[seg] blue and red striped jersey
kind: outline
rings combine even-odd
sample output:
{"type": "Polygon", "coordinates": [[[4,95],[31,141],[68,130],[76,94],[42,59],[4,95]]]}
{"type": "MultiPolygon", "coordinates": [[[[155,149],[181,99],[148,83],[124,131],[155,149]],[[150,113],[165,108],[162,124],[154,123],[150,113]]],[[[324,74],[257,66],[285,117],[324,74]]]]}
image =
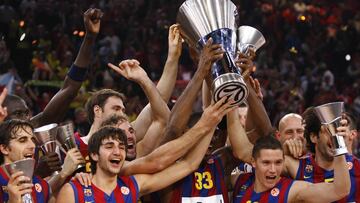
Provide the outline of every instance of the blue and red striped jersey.
{"type": "Polygon", "coordinates": [[[122,177],[118,177],[117,184],[116,188],[112,192],[110,195],[107,194],[93,184],[90,186],[86,187],[82,185],[76,180],[71,181],[70,183],[74,191],[75,198],[75,202],[98,203],[136,203],[139,197],[139,191],[137,183],[134,176],[124,176],[122,177]]]}
{"type": "MultiPolygon", "coordinates": [[[[326,170],[317,165],[313,156],[310,156],[299,160],[299,166],[296,177],[296,180],[302,180],[313,183],[328,182],[333,182],[334,174],[334,170],[326,170]]],[[[351,187],[350,194],[346,197],[336,202],[342,203],[349,202],[360,202],[360,193],[358,188],[360,187],[360,162],[355,156],[347,154],[346,157],[347,165],[349,170],[351,182],[351,187]]]]}
{"type": "Polygon", "coordinates": [[[218,202],[229,203],[228,192],[225,184],[224,177],[224,171],[222,163],[220,157],[213,157],[208,159],[206,163],[202,165],[194,172],[183,179],[175,183],[175,188],[172,195],[170,202],[174,203],[187,202],[218,202]]]}
{"type": "Polygon", "coordinates": [[[90,173],[91,173],[91,163],[89,158],[88,149],[88,145],[86,143],[85,144],[81,138],[79,133],[77,131],[74,135],[75,139],[75,141],[81,154],[84,158],[86,162],[85,172],[90,173]]]}
{"type": "Polygon", "coordinates": [[[266,191],[258,193],[254,192],[255,174],[253,173],[244,173],[239,176],[236,182],[233,193],[233,203],[244,203],[263,202],[280,203],[284,202],[284,203],[288,202],[288,195],[291,187],[294,181],[288,178],[282,177],[276,185],[272,188],[266,191]]]}
{"type": "MultiPolygon", "coordinates": [[[[50,197],[50,188],[47,182],[39,177],[37,176],[33,176],[32,181],[34,185],[32,189],[32,194],[31,192],[32,199],[34,203],[46,203],[49,201],[50,197]]],[[[6,202],[10,199],[9,198],[7,191],[7,187],[9,179],[8,175],[2,170],[4,169],[0,168],[0,182],[1,186],[0,191],[0,198],[1,202],[6,202]]]]}

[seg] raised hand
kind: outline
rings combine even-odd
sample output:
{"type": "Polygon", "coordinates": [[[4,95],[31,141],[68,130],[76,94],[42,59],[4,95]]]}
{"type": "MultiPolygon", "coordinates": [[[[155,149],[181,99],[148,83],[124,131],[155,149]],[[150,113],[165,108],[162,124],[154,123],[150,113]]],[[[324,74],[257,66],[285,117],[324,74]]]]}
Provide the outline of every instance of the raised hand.
{"type": "Polygon", "coordinates": [[[255,58],[255,52],[251,49],[250,49],[248,54],[239,53],[239,54],[236,60],[235,59],[235,64],[240,68],[242,72],[242,75],[245,79],[245,77],[249,76],[250,73],[255,72],[256,69],[253,63],[253,59],[255,58]]]}
{"type": "Polygon", "coordinates": [[[137,60],[133,59],[129,59],[131,60],[125,60],[120,62],[118,67],[110,63],[108,63],[108,66],[116,72],[120,74],[126,78],[126,79],[134,81],[138,83],[144,80],[144,78],[148,78],[147,74],[144,70],[140,65],[140,64],[137,60]]]}
{"type": "Polygon", "coordinates": [[[103,12],[99,9],[93,8],[89,8],[83,15],[86,32],[87,33],[94,34],[98,34],[100,29],[100,19],[102,18],[103,14],[103,12]]]}
{"type": "Polygon", "coordinates": [[[260,82],[259,83],[258,79],[253,79],[253,77],[249,76],[250,83],[252,87],[255,91],[256,94],[261,101],[263,101],[263,94],[262,94],[260,82]]]}
{"type": "Polygon", "coordinates": [[[221,45],[219,44],[213,44],[213,41],[211,37],[206,43],[201,53],[198,66],[198,69],[202,69],[206,74],[209,72],[211,67],[213,63],[222,58],[225,51],[223,50],[221,45]]]}
{"type": "Polygon", "coordinates": [[[182,38],[180,34],[179,25],[180,24],[172,24],[169,29],[168,40],[168,44],[169,48],[168,53],[168,58],[174,58],[178,59],[180,57],[182,49],[182,38]]]}
{"type": "Polygon", "coordinates": [[[222,119],[224,115],[236,108],[238,107],[236,106],[232,106],[231,108],[231,104],[235,102],[231,99],[227,100],[227,97],[223,97],[217,102],[212,104],[204,110],[204,111],[199,121],[204,122],[205,125],[212,126],[216,126],[222,119]]]}
{"type": "Polygon", "coordinates": [[[7,90],[8,89],[4,88],[0,96],[0,123],[6,118],[8,114],[7,111],[7,107],[3,107],[2,105],[7,95],[7,90]]]}
{"type": "Polygon", "coordinates": [[[74,149],[70,149],[67,153],[64,162],[63,167],[60,173],[65,177],[67,177],[73,174],[76,170],[79,164],[85,164],[85,160],[82,156],[80,152],[77,148],[72,148],[74,149]]]}

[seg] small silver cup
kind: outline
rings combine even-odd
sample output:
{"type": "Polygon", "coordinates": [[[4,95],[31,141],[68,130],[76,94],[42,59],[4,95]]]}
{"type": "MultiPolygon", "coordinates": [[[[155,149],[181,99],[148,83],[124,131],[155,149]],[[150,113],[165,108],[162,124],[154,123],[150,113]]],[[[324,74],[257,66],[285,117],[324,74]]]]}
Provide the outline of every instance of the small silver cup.
{"type": "Polygon", "coordinates": [[[348,153],[348,151],[343,137],[338,135],[337,132],[336,128],[340,126],[340,122],[342,114],[344,111],[344,103],[342,102],[332,102],[334,103],[329,103],[319,106],[315,107],[315,111],[317,115],[321,122],[321,124],[325,126],[327,130],[332,136],[331,135],[332,146],[334,150],[334,156],[337,156],[342,155],[348,153]]]}
{"type": "MultiPolygon", "coordinates": [[[[75,141],[74,132],[74,128],[72,123],[70,122],[68,123],[67,123],[58,127],[57,130],[57,135],[56,137],[57,141],[61,147],[61,148],[65,153],[71,149],[76,148],[78,148],[75,141]]],[[[85,167],[85,164],[79,164],[77,168],[79,169],[85,167]]]]}
{"type": "MultiPolygon", "coordinates": [[[[2,169],[6,172],[8,176],[10,176],[15,173],[21,171],[24,173],[24,176],[28,176],[31,180],[34,172],[35,162],[35,160],[33,159],[24,159],[12,163],[1,165],[2,169]]],[[[33,201],[30,193],[27,193],[22,196],[22,202],[25,203],[33,203],[33,201]]]]}

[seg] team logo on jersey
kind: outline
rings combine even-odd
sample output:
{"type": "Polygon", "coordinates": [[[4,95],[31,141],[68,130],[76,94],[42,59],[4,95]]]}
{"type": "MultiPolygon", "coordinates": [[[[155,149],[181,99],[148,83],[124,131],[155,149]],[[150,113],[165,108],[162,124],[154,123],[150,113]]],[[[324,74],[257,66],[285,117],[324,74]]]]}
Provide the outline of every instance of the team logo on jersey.
{"type": "Polygon", "coordinates": [[[305,170],[307,173],[311,173],[313,170],[313,166],[311,165],[306,165],[305,170]]]}
{"type": "Polygon", "coordinates": [[[351,162],[347,162],[348,171],[349,169],[350,171],[353,167],[353,163],[351,162]]]}
{"type": "Polygon", "coordinates": [[[275,197],[279,195],[279,191],[280,192],[278,188],[273,188],[271,191],[271,195],[275,197]]]}
{"type": "Polygon", "coordinates": [[[207,163],[209,164],[213,164],[214,163],[214,159],[210,158],[211,159],[208,159],[207,163]]]}
{"type": "Polygon", "coordinates": [[[246,185],[242,185],[240,189],[240,191],[244,191],[249,187],[246,185]]]}
{"type": "Polygon", "coordinates": [[[130,191],[128,187],[122,186],[121,189],[122,194],[127,195],[131,192],[130,191]]]}
{"type": "Polygon", "coordinates": [[[39,193],[42,192],[42,186],[38,183],[37,182],[34,186],[36,191],[39,193]]]}
{"type": "Polygon", "coordinates": [[[84,189],[84,195],[87,196],[92,196],[92,190],[90,189],[84,189]]]}

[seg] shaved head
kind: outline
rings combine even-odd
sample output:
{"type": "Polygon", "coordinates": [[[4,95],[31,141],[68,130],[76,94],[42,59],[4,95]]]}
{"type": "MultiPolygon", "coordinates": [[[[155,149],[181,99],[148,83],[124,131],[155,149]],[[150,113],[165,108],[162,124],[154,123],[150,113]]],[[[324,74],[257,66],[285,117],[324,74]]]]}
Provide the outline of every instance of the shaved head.
{"type": "Polygon", "coordinates": [[[304,131],[304,127],[302,123],[302,117],[298,114],[293,113],[289,113],[282,117],[279,123],[278,130],[279,128],[279,135],[278,137],[281,143],[283,143],[288,139],[296,138],[299,137],[303,137],[304,131]]]}

